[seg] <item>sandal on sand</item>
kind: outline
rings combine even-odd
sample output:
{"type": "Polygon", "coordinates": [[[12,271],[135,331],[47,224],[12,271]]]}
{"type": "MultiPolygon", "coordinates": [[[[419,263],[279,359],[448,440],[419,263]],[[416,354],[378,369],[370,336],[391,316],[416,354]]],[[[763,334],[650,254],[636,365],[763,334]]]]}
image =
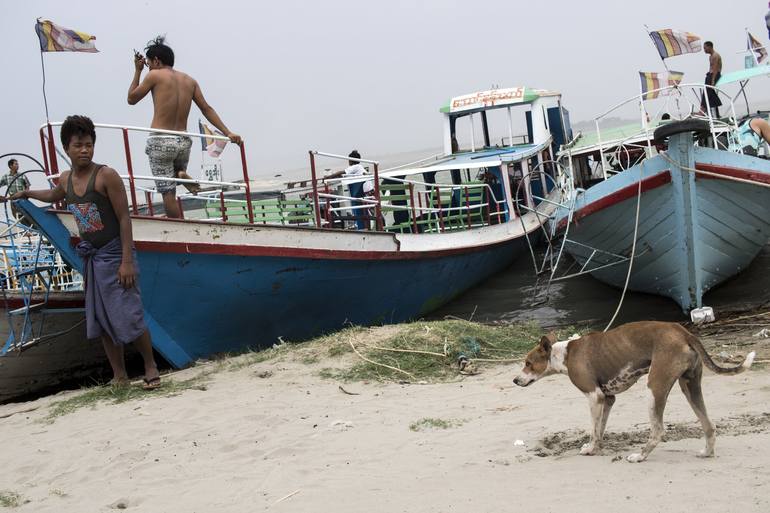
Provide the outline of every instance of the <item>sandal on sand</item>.
{"type": "Polygon", "coordinates": [[[161,385],[161,380],[159,376],[149,379],[144,378],[142,388],[145,390],[153,390],[159,388],[161,385]]]}

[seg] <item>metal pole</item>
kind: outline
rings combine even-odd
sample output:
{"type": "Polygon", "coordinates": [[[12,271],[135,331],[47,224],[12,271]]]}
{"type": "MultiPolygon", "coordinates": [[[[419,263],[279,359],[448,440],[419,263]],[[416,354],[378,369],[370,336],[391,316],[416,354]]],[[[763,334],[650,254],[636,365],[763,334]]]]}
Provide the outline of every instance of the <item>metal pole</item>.
{"type": "Polygon", "coordinates": [[[252,202],[250,192],[250,182],[247,168],[247,164],[245,154],[245,142],[240,143],[240,151],[242,163],[242,167],[245,187],[247,208],[248,208],[248,219],[250,224],[254,223],[253,222],[253,217],[252,202]]]}
{"type": "Polygon", "coordinates": [[[154,207],[153,207],[151,194],[148,190],[145,193],[146,203],[147,201],[148,211],[150,216],[154,216],[154,207]]]}
{"type": "Polygon", "coordinates": [[[224,191],[220,191],[220,206],[222,217],[223,222],[227,222],[226,206],[224,198],[224,191]]]}
{"type": "Polygon", "coordinates": [[[512,124],[512,113],[511,108],[509,105],[507,108],[508,124],[509,142],[509,146],[513,146],[512,124]]]}
{"type": "MultiPolygon", "coordinates": [[[[417,228],[418,227],[417,222],[415,208],[414,187],[412,183],[409,183],[410,199],[411,208],[412,214],[412,220],[414,232],[412,233],[418,233],[417,228]]],[[[419,200],[419,195],[418,198],[419,200]]]]}
{"type": "Polygon", "coordinates": [[[47,153],[46,147],[45,138],[42,128],[39,131],[43,159],[44,169],[46,176],[50,175],[48,158],[47,153]]]}
{"type": "Polygon", "coordinates": [[[381,212],[381,203],[379,183],[379,174],[378,165],[376,162],[374,165],[374,190],[376,202],[375,207],[375,211],[376,219],[375,226],[377,231],[382,231],[383,227],[382,225],[381,212]]]}
{"type": "Polygon", "coordinates": [[[122,129],[125,150],[126,154],[127,170],[129,177],[129,182],[130,194],[132,202],[131,208],[134,215],[138,215],[137,201],[135,187],[129,141],[128,138],[128,130],[122,129]]]}
{"type": "Polygon", "coordinates": [[[318,198],[318,188],[316,178],[315,155],[313,151],[309,151],[311,171],[312,189],[313,193],[314,215],[316,223],[316,227],[321,228],[320,210],[318,198]]]}

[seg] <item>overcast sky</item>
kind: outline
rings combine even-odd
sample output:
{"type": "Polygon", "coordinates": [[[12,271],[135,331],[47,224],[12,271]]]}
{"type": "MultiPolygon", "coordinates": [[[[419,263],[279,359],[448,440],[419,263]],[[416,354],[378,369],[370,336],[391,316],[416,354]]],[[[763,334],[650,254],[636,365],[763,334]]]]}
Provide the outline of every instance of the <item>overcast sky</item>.
{"type": "MultiPolygon", "coordinates": [[[[367,157],[441,147],[441,116],[438,111],[448,98],[497,85],[504,87],[521,85],[559,90],[574,122],[588,119],[638,92],[638,70],[662,70],[661,62],[643,26],[688,30],[714,41],[728,71],[742,67],[746,26],[764,43],[768,40],[763,17],[768,7],[765,1],[659,0],[632,2],[613,0],[556,1],[482,0],[344,0],[267,2],[235,0],[223,2],[185,0],[17,1],[3,2],[0,25],[3,42],[2,116],[0,154],[18,150],[40,156],[37,128],[45,120],[41,90],[41,61],[34,26],[37,17],[47,18],[62,26],[94,34],[100,54],[54,53],[45,54],[48,101],[52,121],[74,113],[87,114],[96,122],[149,126],[152,109],[150,96],[134,107],[126,104],[126,92],[133,74],[132,48],[142,49],[148,40],[163,33],[176,54],[176,68],[192,75],[229,128],[245,137],[251,176],[264,177],[306,164],[308,149],[345,153],[356,147],[367,157]]],[[[669,67],[686,72],[686,81],[702,81],[708,64],[705,54],[669,58],[669,67]]],[[[122,168],[123,155],[114,151],[118,140],[97,145],[97,160],[122,168]]],[[[132,149],[137,166],[146,164],[141,137],[132,149]]],[[[196,131],[199,112],[193,107],[188,128],[196,131]]],[[[239,169],[228,166],[228,178],[235,178],[239,169]]]]}

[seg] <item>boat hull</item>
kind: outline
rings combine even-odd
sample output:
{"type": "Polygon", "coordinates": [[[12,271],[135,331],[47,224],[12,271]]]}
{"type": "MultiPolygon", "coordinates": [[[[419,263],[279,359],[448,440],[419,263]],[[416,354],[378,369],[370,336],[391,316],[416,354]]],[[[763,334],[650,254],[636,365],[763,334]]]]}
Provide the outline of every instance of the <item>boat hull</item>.
{"type": "MultiPolygon", "coordinates": [[[[32,322],[39,327],[42,315],[42,336],[60,335],[39,342],[26,345],[22,350],[10,349],[0,355],[0,403],[49,390],[62,384],[91,376],[96,369],[108,367],[104,351],[100,342],[86,339],[82,293],[52,293],[47,309],[33,313],[32,322]]],[[[0,336],[4,342],[10,335],[9,316],[4,314],[0,318],[0,336]]],[[[23,316],[12,317],[14,326],[14,333],[20,333],[23,321],[23,316]]],[[[8,304],[8,308],[18,308],[23,304],[20,298],[10,297],[8,304]]]]}
{"type": "MultiPolygon", "coordinates": [[[[375,325],[415,319],[441,306],[474,285],[510,265],[527,247],[527,237],[534,238],[542,229],[543,215],[530,214],[507,223],[452,233],[430,234],[400,234],[276,226],[259,226],[141,217],[132,219],[140,272],[140,283],[146,318],[156,349],[174,366],[181,367],[212,354],[268,347],[282,340],[299,340],[341,328],[348,324],[375,325]]],[[[43,210],[26,201],[20,204],[73,267],[80,269],[82,264],[71,248],[77,231],[72,216],[65,212],[43,210]]]]}
{"type": "Polygon", "coordinates": [[[770,238],[770,189],[764,186],[770,183],[770,165],[767,161],[733,153],[705,148],[693,148],[691,143],[678,146],[673,136],[668,157],[659,156],[646,160],[643,168],[639,165],[610,178],[580,195],[576,202],[572,222],[566,230],[568,212],[563,208],[556,216],[557,227],[568,239],[565,248],[577,262],[599,280],[617,287],[625,286],[634,235],[637,201],[641,181],[640,206],[635,255],[628,285],[630,290],[663,295],[676,301],[685,312],[703,306],[702,298],[707,291],[732,277],[747,267],[770,238]],[[693,169],[710,174],[695,173],[693,169]]]}

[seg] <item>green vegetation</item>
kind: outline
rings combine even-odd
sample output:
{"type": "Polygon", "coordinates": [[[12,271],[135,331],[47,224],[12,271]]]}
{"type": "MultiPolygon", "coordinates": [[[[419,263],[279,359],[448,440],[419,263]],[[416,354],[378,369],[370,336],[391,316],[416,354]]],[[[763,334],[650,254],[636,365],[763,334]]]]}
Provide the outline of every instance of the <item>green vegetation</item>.
{"type": "Polygon", "coordinates": [[[0,507],[13,508],[20,506],[24,501],[20,494],[10,491],[0,491],[0,507]]]}
{"type": "Polygon", "coordinates": [[[164,396],[173,395],[189,389],[205,390],[205,378],[210,373],[202,373],[197,376],[187,380],[177,381],[169,379],[164,379],[160,387],[154,390],[144,390],[141,386],[133,385],[123,385],[97,386],[85,389],[82,393],[65,400],[52,403],[51,408],[46,420],[51,422],[57,417],[68,414],[85,407],[94,408],[98,403],[105,402],[112,404],[119,404],[134,399],[160,395],[164,396]]]}
{"type": "Polygon", "coordinates": [[[443,381],[456,378],[462,374],[472,374],[476,372],[480,364],[511,362],[520,358],[529,350],[543,333],[542,329],[534,324],[516,324],[493,326],[458,320],[417,322],[400,325],[387,336],[370,341],[365,337],[355,344],[358,358],[348,367],[337,369],[323,369],[322,377],[350,381],[443,381]]]}
{"type": "Polygon", "coordinates": [[[463,424],[466,421],[460,420],[447,420],[435,418],[424,418],[410,424],[409,429],[413,431],[422,431],[428,429],[448,429],[453,427],[457,427],[463,424]]]}

